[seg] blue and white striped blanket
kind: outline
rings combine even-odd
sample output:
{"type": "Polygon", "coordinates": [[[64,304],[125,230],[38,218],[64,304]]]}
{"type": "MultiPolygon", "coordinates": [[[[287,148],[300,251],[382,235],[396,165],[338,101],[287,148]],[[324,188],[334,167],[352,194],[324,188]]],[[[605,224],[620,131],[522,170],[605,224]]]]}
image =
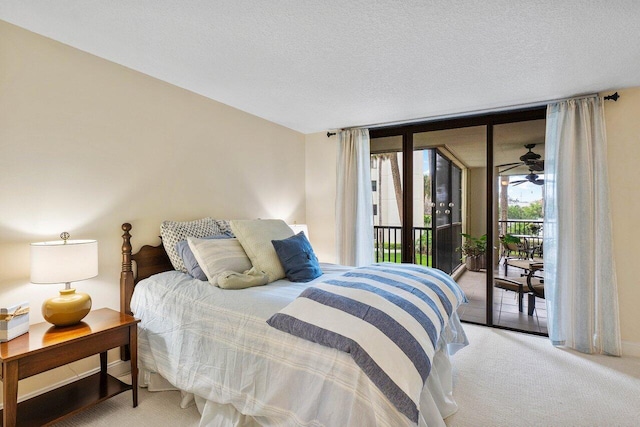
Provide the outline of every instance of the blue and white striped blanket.
{"type": "Polygon", "coordinates": [[[436,350],[441,331],[447,325],[451,315],[466,298],[463,292],[451,277],[440,270],[411,264],[382,263],[355,269],[337,278],[318,283],[302,292],[299,297],[267,321],[273,327],[311,341],[349,353],[365,373],[399,410],[414,422],[418,422],[418,408],[422,389],[431,369],[432,359],[436,350]]]}

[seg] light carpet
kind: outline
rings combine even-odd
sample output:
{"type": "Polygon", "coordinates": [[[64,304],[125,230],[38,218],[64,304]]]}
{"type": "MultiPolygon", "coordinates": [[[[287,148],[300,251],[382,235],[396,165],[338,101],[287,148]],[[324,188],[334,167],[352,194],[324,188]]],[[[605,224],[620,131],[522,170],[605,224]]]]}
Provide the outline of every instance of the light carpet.
{"type": "Polygon", "coordinates": [[[139,388],[138,407],[133,408],[131,392],[122,393],[58,423],[54,424],[55,427],[77,427],[81,426],[102,427],[128,427],[132,426],[141,427],[145,426],[162,427],[168,426],[183,427],[199,427],[200,415],[195,404],[185,409],[180,408],[181,396],[179,391],[148,392],[146,388],[139,388]]]}
{"type": "MultiPolygon", "coordinates": [[[[453,357],[455,381],[454,395],[459,407],[458,412],[445,420],[448,427],[554,426],[571,427],[628,427],[640,425],[640,359],[588,355],[552,347],[546,338],[473,325],[464,324],[471,344],[453,357]]],[[[150,392],[140,388],[138,408],[131,408],[131,394],[126,392],[55,425],[59,427],[98,426],[177,426],[198,427],[199,415],[195,407],[180,409],[180,392],[150,392]]]]}
{"type": "Polygon", "coordinates": [[[454,396],[459,406],[459,411],[445,421],[448,427],[489,426],[501,426],[622,427],[640,426],[640,358],[620,358],[598,355],[589,355],[553,347],[548,338],[466,324],[465,329],[469,337],[470,346],[458,352],[453,358],[455,376],[454,396]]]}

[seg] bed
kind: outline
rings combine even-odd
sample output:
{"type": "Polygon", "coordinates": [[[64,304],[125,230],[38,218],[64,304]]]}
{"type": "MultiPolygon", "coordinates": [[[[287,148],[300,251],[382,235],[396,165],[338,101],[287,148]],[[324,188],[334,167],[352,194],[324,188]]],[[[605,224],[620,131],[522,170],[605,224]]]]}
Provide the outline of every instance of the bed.
{"type": "MultiPolygon", "coordinates": [[[[340,282],[354,272],[353,268],[321,263],[322,277],[303,283],[280,279],[266,285],[237,290],[223,289],[175,270],[163,245],[144,245],[136,254],[132,253],[131,224],[125,223],[122,228],[121,310],[140,319],[138,341],[138,361],[143,383],[160,379],[182,391],[187,401],[192,396],[201,414],[200,426],[445,426],[443,419],[458,410],[452,394],[453,376],[449,355],[468,344],[454,306],[438,334],[430,360],[430,373],[422,385],[417,403],[417,420],[403,413],[375,381],[368,376],[352,355],[277,329],[268,322],[300,300],[300,293],[325,286],[327,282],[340,282]]],[[[127,350],[123,348],[122,357],[127,359],[127,350]]]]}

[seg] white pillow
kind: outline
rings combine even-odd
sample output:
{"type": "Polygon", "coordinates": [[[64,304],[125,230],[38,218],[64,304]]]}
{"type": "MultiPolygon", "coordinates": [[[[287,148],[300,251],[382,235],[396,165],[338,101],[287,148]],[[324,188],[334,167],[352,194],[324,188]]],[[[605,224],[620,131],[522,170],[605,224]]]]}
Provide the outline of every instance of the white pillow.
{"type": "Polygon", "coordinates": [[[242,273],[253,268],[250,260],[237,239],[232,238],[226,239],[202,239],[191,237],[187,237],[187,242],[195,257],[199,265],[207,277],[208,281],[213,285],[218,286],[218,277],[221,273],[231,271],[242,273]]]}
{"type": "Polygon", "coordinates": [[[230,221],[231,228],[234,234],[241,244],[252,263],[255,268],[264,272],[269,276],[269,282],[281,279],[285,277],[285,272],[281,264],[274,247],[271,241],[285,239],[294,235],[292,230],[283,220],[272,220],[263,219],[259,220],[234,220],[230,221]]]}

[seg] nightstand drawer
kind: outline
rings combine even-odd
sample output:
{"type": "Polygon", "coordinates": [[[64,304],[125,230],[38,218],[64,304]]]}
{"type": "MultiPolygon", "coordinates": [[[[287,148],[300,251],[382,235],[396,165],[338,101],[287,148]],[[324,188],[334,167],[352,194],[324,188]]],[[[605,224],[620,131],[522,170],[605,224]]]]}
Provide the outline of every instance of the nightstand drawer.
{"type": "Polygon", "coordinates": [[[51,348],[46,351],[38,352],[20,359],[19,364],[19,379],[23,379],[28,377],[83,358],[100,353],[105,352],[110,349],[126,345],[129,343],[129,328],[122,328],[106,334],[98,334],[92,335],[79,339],[77,345],[72,346],[66,345],[51,348]]]}

